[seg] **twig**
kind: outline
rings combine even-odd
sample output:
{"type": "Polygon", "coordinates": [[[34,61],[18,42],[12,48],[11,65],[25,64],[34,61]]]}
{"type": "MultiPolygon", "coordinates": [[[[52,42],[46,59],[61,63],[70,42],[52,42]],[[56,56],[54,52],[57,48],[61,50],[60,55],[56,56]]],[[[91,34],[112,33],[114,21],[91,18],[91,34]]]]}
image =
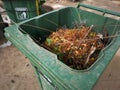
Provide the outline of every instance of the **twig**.
{"type": "Polygon", "coordinates": [[[83,41],[84,39],[85,41],[85,39],[91,30],[92,30],[93,26],[94,25],[91,25],[88,31],[83,38],[79,43],[78,47],[78,49],[83,41]]]}
{"type": "MultiPolygon", "coordinates": [[[[103,39],[108,38],[115,38],[120,36],[120,35],[110,35],[112,36],[103,37],[103,39]]],[[[88,41],[92,40],[96,40],[101,38],[93,38],[91,39],[85,39],[86,41],[90,40],[88,41]]]]}
{"type": "Polygon", "coordinates": [[[95,52],[96,48],[97,47],[92,46],[90,49],[90,53],[89,53],[87,58],[84,64],[84,66],[86,66],[90,59],[90,56],[95,52]]]}

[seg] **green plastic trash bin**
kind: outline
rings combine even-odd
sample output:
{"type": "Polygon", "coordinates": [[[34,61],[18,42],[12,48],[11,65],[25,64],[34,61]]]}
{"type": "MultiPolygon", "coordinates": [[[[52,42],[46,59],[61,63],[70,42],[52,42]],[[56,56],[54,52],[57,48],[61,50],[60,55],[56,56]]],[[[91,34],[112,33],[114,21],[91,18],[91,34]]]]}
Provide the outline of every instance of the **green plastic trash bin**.
{"type": "Polygon", "coordinates": [[[33,17],[41,14],[40,9],[39,7],[46,1],[44,0],[39,0],[41,1],[37,0],[3,0],[5,8],[10,18],[11,19],[15,22],[18,22],[16,23],[32,18],[33,17]]]}
{"type": "Polygon", "coordinates": [[[120,17],[120,13],[113,12],[111,11],[98,8],[91,6],[81,4],[79,6],[88,8],[96,10],[102,13],[102,15],[101,15],[78,8],[71,7],[67,7],[47,13],[22,22],[11,26],[5,29],[5,34],[6,38],[12,42],[30,61],[35,69],[37,77],[40,83],[41,89],[39,90],[91,90],[100,76],[108,65],[111,60],[120,46],[120,36],[119,38],[120,32],[120,21],[115,19],[110,18],[106,16],[103,15],[108,14],[112,14],[112,15],[120,17]],[[109,39],[109,44],[101,51],[97,60],[92,66],[87,69],[83,70],[76,70],[69,67],[63,63],[59,60],[58,61],[57,55],[51,52],[44,48],[43,48],[41,44],[37,45],[39,44],[36,43],[45,41],[46,38],[51,32],[56,31],[57,28],[65,26],[69,28],[72,28],[73,23],[77,21],[81,23],[86,21],[86,23],[89,27],[90,25],[99,26],[94,28],[96,31],[101,33],[104,27],[108,31],[109,35],[116,35],[116,37],[112,38],[109,39]]]}

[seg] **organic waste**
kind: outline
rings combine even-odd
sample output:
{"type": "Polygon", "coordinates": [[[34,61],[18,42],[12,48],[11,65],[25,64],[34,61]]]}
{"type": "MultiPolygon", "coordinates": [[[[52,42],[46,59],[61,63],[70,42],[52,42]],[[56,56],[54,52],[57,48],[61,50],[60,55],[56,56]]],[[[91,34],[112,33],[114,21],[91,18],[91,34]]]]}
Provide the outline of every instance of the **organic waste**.
{"type": "Polygon", "coordinates": [[[105,46],[104,42],[103,41],[103,35],[94,31],[93,32],[92,26],[89,27],[85,25],[81,25],[79,29],[75,28],[74,29],[70,29],[66,28],[66,29],[61,28],[57,30],[57,31],[50,34],[46,39],[44,43],[45,47],[49,50],[58,55],[58,59],[65,63],[67,65],[74,69],[80,70],[85,69],[91,66],[97,59],[100,52],[105,46]]]}

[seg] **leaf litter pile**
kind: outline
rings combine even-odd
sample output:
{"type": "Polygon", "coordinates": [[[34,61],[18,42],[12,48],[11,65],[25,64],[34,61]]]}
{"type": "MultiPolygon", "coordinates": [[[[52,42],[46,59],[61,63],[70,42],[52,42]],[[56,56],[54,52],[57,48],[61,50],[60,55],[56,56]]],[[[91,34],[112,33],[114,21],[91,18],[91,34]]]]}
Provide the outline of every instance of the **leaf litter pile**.
{"type": "Polygon", "coordinates": [[[79,29],[69,29],[65,28],[67,29],[62,29],[62,28],[56,31],[57,32],[52,32],[46,39],[44,43],[45,47],[49,50],[58,55],[58,59],[62,61],[64,63],[70,67],[74,69],[80,70],[85,69],[89,67],[96,61],[101,50],[105,47],[105,43],[103,41],[103,35],[95,32],[93,30],[91,25],[90,27],[83,25],[81,25],[79,29]]]}

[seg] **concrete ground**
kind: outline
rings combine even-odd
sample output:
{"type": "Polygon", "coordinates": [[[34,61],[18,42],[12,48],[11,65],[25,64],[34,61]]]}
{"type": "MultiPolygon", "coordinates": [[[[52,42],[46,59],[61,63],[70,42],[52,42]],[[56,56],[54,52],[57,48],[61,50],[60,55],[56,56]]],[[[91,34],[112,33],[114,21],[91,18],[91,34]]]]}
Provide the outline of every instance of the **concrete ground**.
{"type": "MultiPolygon", "coordinates": [[[[22,54],[21,54],[13,45],[11,46],[4,48],[0,48],[0,90],[40,90],[39,87],[38,82],[34,73],[34,71],[28,59],[22,54]]],[[[120,49],[119,49],[115,56],[114,56],[112,60],[105,71],[104,72],[100,78],[97,82],[93,90],[120,90],[120,71],[119,73],[120,67],[120,49]]],[[[83,0],[82,3],[84,3],[92,5],[99,7],[105,8],[110,10],[120,12],[120,0],[83,0]]],[[[62,2],[56,2],[56,0],[50,0],[45,4],[58,5],[65,5],[76,6],[77,4],[78,3],[74,3],[69,0],[62,0],[62,2]]],[[[3,36],[2,32],[0,32],[0,45],[5,42],[7,41],[3,36]]]]}

